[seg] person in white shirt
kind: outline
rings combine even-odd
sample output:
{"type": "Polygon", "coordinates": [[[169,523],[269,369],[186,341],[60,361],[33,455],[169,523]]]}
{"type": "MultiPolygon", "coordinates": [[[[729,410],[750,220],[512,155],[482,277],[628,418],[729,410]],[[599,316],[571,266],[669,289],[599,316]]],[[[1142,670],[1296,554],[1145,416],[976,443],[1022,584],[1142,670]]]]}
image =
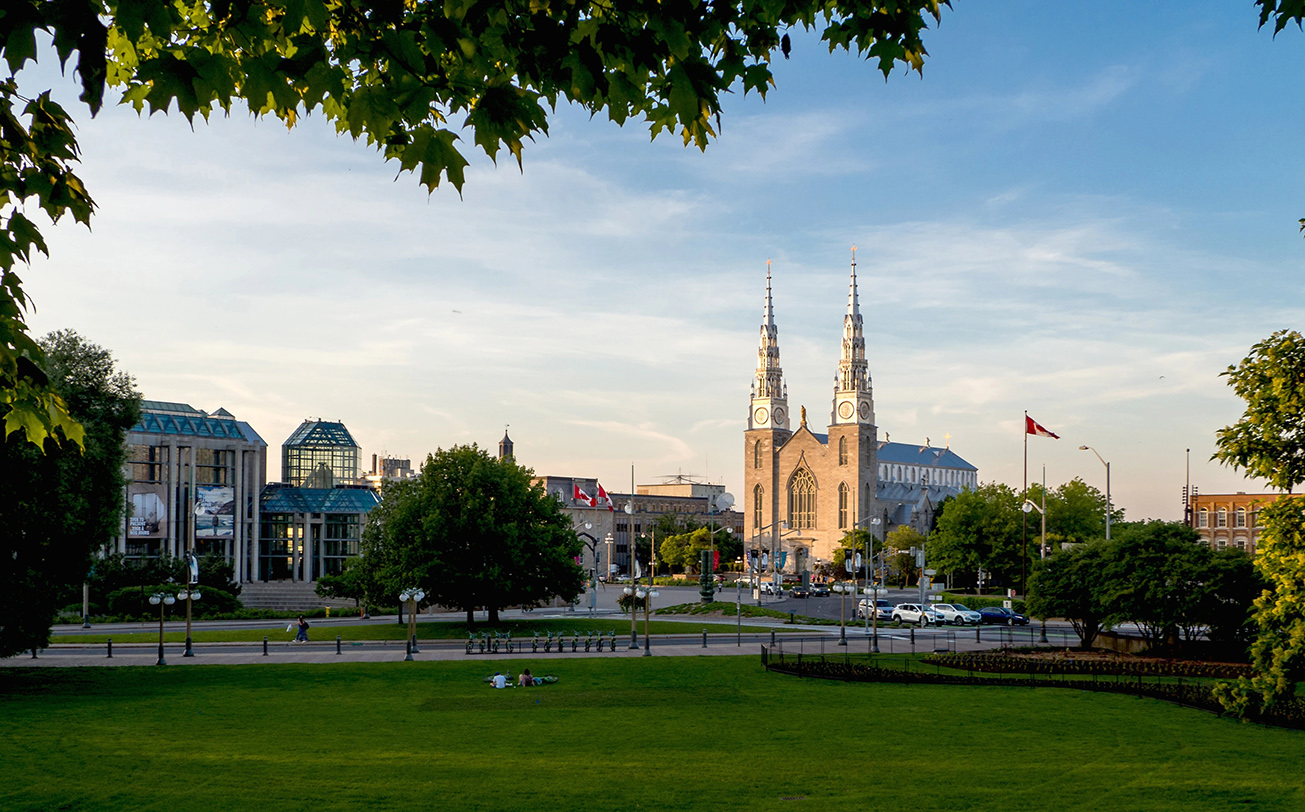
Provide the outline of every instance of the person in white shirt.
{"type": "Polygon", "coordinates": [[[506,677],[497,671],[493,677],[492,684],[495,689],[501,689],[506,688],[506,677]]]}

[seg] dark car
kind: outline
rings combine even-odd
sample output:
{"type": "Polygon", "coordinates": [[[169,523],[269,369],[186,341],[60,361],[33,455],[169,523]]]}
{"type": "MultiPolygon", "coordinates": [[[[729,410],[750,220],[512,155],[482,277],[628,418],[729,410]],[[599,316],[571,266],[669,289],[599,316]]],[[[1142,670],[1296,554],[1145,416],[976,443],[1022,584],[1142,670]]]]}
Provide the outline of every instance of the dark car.
{"type": "Polygon", "coordinates": [[[831,593],[827,585],[821,584],[811,586],[811,596],[816,597],[829,597],[831,593]]]}
{"type": "Polygon", "coordinates": [[[1003,625],[1011,626],[1016,625],[1028,626],[1029,622],[1028,617],[1002,607],[983,607],[978,610],[982,624],[1003,625]]]}
{"type": "Polygon", "coordinates": [[[809,598],[811,595],[811,591],[807,587],[797,586],[790,590],[790,598],[800,599],[809,598]]]}

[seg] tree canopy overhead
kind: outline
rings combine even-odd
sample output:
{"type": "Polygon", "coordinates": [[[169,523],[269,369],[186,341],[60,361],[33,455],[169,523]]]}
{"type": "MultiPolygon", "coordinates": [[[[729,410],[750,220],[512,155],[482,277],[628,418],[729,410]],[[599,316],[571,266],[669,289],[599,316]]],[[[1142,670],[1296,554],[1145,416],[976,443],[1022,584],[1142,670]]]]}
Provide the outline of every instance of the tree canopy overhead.
{"type": "Polygon", "coordinates": [[[243,104],[256,116],[272,115],[291,127],[308,113],[319,112],[343,133],[371,144],[432,191],[444,180],[460,190],[464,183],[464,137],[495,161],[504,148],[521,164],[524,141],[548,132],[548,113],[560,103],[573,103],[619,124],[642,117],[654,136],[669,131],[704,149],[719,127],[722,95],[738,89],[763,95],[775,81],[768,65],[777,50],[790,56],[789,29],[820,29],[827,47],[862,53],[887,76],[898,63],[920,72],[926,54],[921,35],[948,0],[657,0],[448,0],[7,0],[0,9],[0,53],[12,76],[0,80],[0,408],[6,434],[22,430],[38,447],[47,435],[80,442],[79,428],[40,370],[40,350],[30,339],[24,317],[29,303],[14,266],[47,249],[38,226],[21,211],[31,204],[56,221],[67,215],[88,225],[94,202],[73,170],[79,154],[69,115],[44,92],[22,91],[13,75],[38,56],[38,32],[48,34],[62,66],[75,55],[82,100],[94,116],[111,86],[139,111],[176,110],[191,120],[243,104]]]}

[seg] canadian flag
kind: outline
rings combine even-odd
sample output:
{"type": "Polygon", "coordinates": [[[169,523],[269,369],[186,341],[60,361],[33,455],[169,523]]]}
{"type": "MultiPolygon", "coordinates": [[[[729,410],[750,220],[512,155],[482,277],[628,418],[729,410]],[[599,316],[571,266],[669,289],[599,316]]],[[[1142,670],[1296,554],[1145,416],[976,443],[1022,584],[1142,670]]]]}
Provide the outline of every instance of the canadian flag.
{"type": "Polygon", "coordinates": [[[597,502],[600,506],[605,505],[609,510],[614,512],[614,505],[612,500],[601,485],[601,483],[597,484],[598,491],[597,502]]]}
{"type": "Polygon", "coordinates": [[[582,502],[590,507],[596,506],[596,500],[588,495],[579,485],[573,485],[573,499],[578,502],[582,502]]]}
{"type": "Polygon", "coordinates": [[[1037,436],[1053,438],[1058,440],[1060,436],[1050,431],[1038,423],[1026,414],[1026,433],[1037,436]]]}

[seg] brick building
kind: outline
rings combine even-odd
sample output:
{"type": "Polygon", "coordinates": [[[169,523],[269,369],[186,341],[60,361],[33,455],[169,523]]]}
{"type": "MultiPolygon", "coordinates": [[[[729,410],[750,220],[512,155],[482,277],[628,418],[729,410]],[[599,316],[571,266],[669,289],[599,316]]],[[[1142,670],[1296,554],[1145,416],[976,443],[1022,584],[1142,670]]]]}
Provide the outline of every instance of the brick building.
{"type": "Polygon", "coordinates": [[[1262,527],[1258,517],[1260,508],[1278,499],[1280,494],[1248,494],[1243,491],[1232,494],[1193,494],[1190,499],[1190,522],[1205,544],[1216,549],[1232,547],[1254,555],[1262,527]]]}

